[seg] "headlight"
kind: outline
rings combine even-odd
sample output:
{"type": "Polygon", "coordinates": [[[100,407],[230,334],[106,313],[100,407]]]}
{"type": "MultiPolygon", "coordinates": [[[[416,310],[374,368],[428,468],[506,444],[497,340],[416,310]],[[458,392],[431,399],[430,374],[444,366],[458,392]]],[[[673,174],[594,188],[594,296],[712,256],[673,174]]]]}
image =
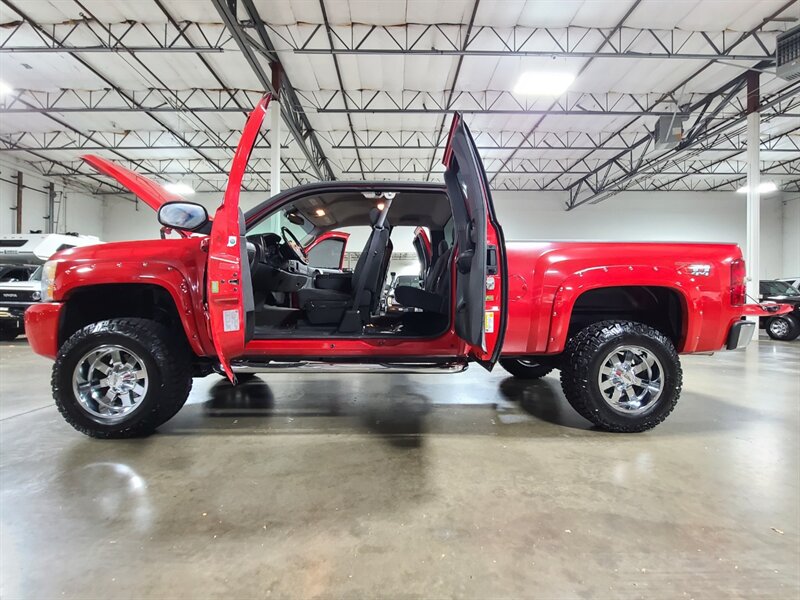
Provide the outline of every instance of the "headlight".
{"type": "Polygon", "coordinates": [[[51,302],[54,298],[54,282],[58,265],[58,261],[48,261],[43,265],[41,281],[41,294],[43,302],[51,302]]]}

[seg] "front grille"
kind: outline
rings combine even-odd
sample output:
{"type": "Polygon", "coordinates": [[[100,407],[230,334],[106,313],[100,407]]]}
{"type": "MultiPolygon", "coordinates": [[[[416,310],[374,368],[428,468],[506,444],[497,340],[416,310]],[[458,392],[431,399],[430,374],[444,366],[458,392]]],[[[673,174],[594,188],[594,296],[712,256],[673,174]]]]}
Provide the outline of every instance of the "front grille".
{"type": "Polygon", "coordinates": [[[34,294],[38,295],[39,292],[24,290],[0,290],[0,304],[7,303],[11,303],[26,302],[30,303],[38,301],[34,298],[34,294]]]}

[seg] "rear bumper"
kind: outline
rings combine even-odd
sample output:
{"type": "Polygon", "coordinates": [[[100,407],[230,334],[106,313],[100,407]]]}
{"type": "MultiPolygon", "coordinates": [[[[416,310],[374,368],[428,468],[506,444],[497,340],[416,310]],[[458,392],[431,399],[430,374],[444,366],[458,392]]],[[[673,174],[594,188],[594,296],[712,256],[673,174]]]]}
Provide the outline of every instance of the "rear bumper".
{"type": "Polygon", "coordinates": [[[745,347],[749,344],[753,337],[756,329],[756,323],[742,320],[736,322],[732,325],[727,338],[726,349],[731,350],[740,349],[745,347]]]}
{"type": "Polygon", "coordinates": [[[25,329],[29,344],[35,353],[55,360],[58,350],[58,332],[62,309],[64,305],[60,303],[48,302],[31,306],[25,313],[25,329]]]}

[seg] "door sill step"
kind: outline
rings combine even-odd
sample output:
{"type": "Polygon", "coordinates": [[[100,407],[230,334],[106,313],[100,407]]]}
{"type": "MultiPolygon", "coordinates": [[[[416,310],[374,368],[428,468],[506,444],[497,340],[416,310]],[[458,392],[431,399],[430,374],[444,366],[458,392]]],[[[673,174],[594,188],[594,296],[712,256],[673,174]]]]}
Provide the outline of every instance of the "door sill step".
{"type": "Polygon", "coordinates": [[[365,363],[314,361],[283,362],[279,361],[260,362],[240,360],[232,362],[231,366],[233,373],[299,373],[297,372],[332,374],[363,373],[396,373],[400,374],[451,373],[457,373],[465,371],[468,366],[467,360],[457,360],[427,363],[421,362],[395,362],[365,363]]]}

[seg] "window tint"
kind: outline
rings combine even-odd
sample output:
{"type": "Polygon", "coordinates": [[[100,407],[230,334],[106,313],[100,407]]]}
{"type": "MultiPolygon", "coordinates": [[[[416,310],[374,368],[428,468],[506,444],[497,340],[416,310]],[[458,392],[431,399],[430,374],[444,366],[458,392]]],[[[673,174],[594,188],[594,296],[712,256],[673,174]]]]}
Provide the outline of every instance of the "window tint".
{"type": "Polygon", "coordinates": [[[447,242],[448,246],[452,248],[455,242],[455,238],[454,221],[452,216],[445,225],[443,230],[444,234],[444,238],[447,242]]]}
{"type": "Polygon", "coordinates": [[[338,239],[327,239],[317,244],[308,251],[307,255],[309,266],[316,268],[335,269],[339,269],[341,257],[344,249],[344,240],[338,239]]]}

